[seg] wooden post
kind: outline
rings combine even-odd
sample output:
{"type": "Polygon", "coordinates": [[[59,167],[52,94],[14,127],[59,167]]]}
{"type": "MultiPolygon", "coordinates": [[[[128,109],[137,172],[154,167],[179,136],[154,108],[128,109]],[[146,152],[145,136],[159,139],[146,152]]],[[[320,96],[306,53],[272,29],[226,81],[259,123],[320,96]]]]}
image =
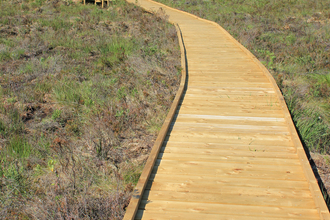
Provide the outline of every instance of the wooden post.
{"type": "Polygon", "coordinates": [[[104,0],[102,0],[102,8],[104,8],[104,0]]]}

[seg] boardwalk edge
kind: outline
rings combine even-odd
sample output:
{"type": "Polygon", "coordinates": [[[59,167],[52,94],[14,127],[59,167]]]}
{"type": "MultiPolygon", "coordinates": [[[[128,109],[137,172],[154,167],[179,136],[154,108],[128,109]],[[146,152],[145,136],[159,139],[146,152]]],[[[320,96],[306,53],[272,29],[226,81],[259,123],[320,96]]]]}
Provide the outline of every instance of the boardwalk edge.
{"type": "MultiPolygon", "coordinates": [[[[142,173],[134,190],[133,191],[132,197],[128,206],[125,213],[124,220],[133,220],[138,210],[139,205],[141,201],[142,197],[144,191],[153,168],[158,156],[160,150],[169,128],[174,117],[180,101],[182,97],[184,91],[186,87],[187,71],[187,63],[186,52],[181,31],[179,25],[171,22],[170,23],[174,24],[176,29],[179,43],[181,52],[181,68],[182,66],[181,75],[181,81],[177,93],[169,111],[167,115],[152,149],[142,173]]],[[[155,12],[149,11],[153,14],[155,12]]]]}

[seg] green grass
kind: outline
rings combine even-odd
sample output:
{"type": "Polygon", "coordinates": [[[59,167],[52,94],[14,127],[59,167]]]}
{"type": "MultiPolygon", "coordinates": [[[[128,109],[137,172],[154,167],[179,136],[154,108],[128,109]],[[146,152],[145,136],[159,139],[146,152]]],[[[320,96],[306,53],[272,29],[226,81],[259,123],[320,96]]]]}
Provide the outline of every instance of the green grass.
{"type": "Polygon", "coordinates": [[[31,152],[31,147],[29,143],[21,137],[17,136],[16,137],[14,136],[9,142],[6,150],[6,154],[12,156],[16,158],[26,158],[30,156],[31,152]]]}

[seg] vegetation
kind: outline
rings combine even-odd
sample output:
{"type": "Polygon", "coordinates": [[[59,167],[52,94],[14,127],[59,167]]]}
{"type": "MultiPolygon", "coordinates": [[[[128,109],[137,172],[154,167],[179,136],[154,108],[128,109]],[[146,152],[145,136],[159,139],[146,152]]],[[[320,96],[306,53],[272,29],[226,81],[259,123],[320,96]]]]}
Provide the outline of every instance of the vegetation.
{"type": "Polygon", "coordinates": [[[310,1],[306,0],[220,0],[157,0],[172,7],[181,9],[201,17],[217,22],[255,55],[268,69],[273,75],[285,98],[288,107],[292,115],[295,124],[305,145],[313,152],[330,153],[330,53],[330,6],[327,0],[310,1]]]}
{"type": "Polygon", "coordinates": [[[109,8],[103,10],[99,6],[75,4],[69,1],[57,0],[1,0],[0,5],[0,195],[0,219],[121,219],[133,188],[138,179],[150,149],[176,93],[180,76],[180,55],[175,28],[166,22],[166,17],[160,12],[154,16],[122,0],[113,1],[109,8]]]}
{"type": "MultiPolygon", "coordinates": [[[[101,9],[97,6],[75,4],[66,0],[0,0],[0,23],[0,216],[4,219],[121,219],[134,185],[137,181],[153,142],[176,92],[179,80],[180,56],[175,29],[166,22],[166,17],[161,12],[152,15],[122,0],[113,1],[108,9],[101,9]]],[[[330,75],[329,71],[330,49],[330,4],[325,0],[314,1],[300,0],[184,0],[158,0],[167,4],[219,23],[261,60],[273,75],[282,91],[302,139],[307,147],[315,152],[330,153],[330,75]]],[[[329,165],[327,156],[324,163],[329,165]]]]}

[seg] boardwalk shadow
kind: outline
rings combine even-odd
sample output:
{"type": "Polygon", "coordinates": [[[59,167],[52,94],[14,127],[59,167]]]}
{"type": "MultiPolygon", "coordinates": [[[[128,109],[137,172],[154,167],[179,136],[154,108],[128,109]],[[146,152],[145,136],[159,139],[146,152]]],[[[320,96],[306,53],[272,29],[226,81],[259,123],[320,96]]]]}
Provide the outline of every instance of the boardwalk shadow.
{"type": "MultiPolygon", "coordinates": [[[[185,67],[185,72],[186,76],[185,81],[185,86],[180,100],[176,110],[178,112],[180,111],[182,102],[183,101],[187,91],[188,86],[189,74],[188,63],[186,51],[183,37],[181,31],[179,26],[179,28],[181,37],[184,51],[185,67]]],[[[173,123],[174,125],[177,119],[178,115],[179,114],[175,114],[171,122],[172,125],[169,128],[167,132],[167,136],[165,138],[163,142],[162,148],[166,148],[167,143],[168,139],[173,127],[173,123]]],[[[152,200],[149,200],[149,197],[150,191],[144,191],[144,195],[142,196],[146,197],[146,204],[152,203],[152,200]]],[[[159,168],[159,166],[157,166],[157,162],[156,162],[153,168],[152,174],[153,173],[157,173],[159,168]]],[[[158,154],[158,156],[159,159],[163,158],[159,155],[160,154],[164,152],[164,149],[161,149],[158,154]]],[[[152,187],[153,182],[149,183],[148,182],[146,189],[150,189],[151,185],[152,187]]]]}
{"type": "Polygon", "coordinates": [[[304,142],[302,137],[299,131],[295,125],[295,127],[301,141],[308,159],[312,168],[314,174],[316,178],[322,194],[323,194],[324,199],[328,208],[329,211],[330,209],[330,200],[329,193],[328,193],[324,183],[323,182],[321,177],[319,173],[316,165],[314,161],[311,156],[310,151],[307,146],[305,142],[304,142]]]}

